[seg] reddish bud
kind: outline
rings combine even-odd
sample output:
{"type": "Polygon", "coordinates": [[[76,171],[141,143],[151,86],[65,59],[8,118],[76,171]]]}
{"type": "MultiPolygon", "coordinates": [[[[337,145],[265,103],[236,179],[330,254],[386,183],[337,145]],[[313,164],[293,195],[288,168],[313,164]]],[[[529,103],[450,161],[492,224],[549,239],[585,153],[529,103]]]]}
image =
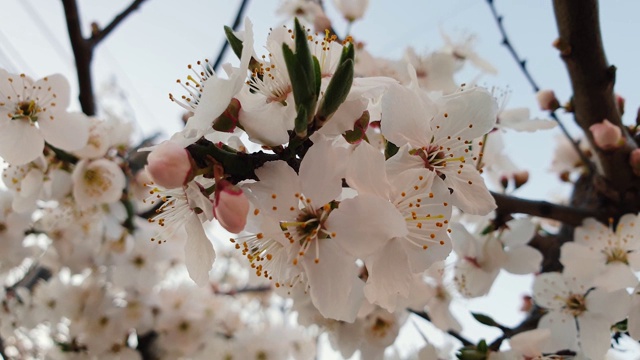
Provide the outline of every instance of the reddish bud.
{"type": "Polygon", "coordinates": [[[529,172],[525,170],[517,172],[513,174],[513,176],[516,189],[522,186],[528,182],[529,178],[529,172]]]}
{"type": "Polygon", "coordinates": [[[216,199],[214,211],[214,215],[224,229],[232,233],[239,233],[245,228],[249,207],[249,202],[242,189],[225,180],[219,180],[216,184],[216,199]]]}
{"type": "Polygon", "coordinates": [[[148,156],[146,170],[154,183],[168,189],[180,187],[184,185],[190,179],[192,172],[191,157],[187,150],[181,146],[171,141],[166,141],[154,149],[148,156]]]}
{"type": "Polygon", "coordinates": [[[640,176],[640,149],[636,149],[631,152],[630,157],[630,163],[632,170],[636,176],[640,176]]]}
{"type": "Polygon", "coordinates": [[[591,125],[589,129],[592,134],[594,139],[595,145],[601,149],[606,150],[612,150],[617,148],[624,144],[624,140],[621,129],[617,126],[605,119],[603,122],[591,125]]]}
{"type": "Polygon", "coordinates": [[[542,110],[549,111],[553,111],[557,110],[560,106],[560,104],[556,97],[554,92],[551,90],[540,90],[536,95],[539,105],[542,110]]]}

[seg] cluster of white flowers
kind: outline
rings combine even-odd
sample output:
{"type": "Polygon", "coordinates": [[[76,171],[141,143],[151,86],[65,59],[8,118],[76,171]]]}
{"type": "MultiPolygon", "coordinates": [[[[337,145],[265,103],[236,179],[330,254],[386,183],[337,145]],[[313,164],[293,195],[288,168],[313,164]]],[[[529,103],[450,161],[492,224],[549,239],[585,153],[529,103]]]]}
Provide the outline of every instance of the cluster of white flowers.
{"type": "MultiPolygon", "coordinates": [[[[314,357],[316,336],[325,331],[332,346],[346,358],[359,351],[363,359],[382,359],[412,312],[424,314],[442,332],[459,332],[463,328],[449,310],[454,299],[486,296],[501,270],[520,275],[540,272],[544,256],[529,244],[540,228],[531,218],[502,218],[482,175],[485,169],[505,193],[512,182],[519,189],[529,177],[502,152],[501,130],[531,131],[553,127],[548,120],[531,120],[527,109],[503,110],[492,92],[474,85],[458,85],[453,76],[467,61],[487,74],[496,70],[473,51],[471,39],[457,44],[445,35],[446,47],[422,57],[409,48],[403,60],[376,59],[351,37],[341,41],[330,32],[331,23],[317,2],[288,1],[281,10],[302,16],[320,32],[316,35],[296,22],[295,28],[278,27],[270,31],[263,56],[254,46],[252,23],[246,18],[244,31],[227,34],[240,64],[223,66],[226,76],[219,75],[208,61],[198,62],[180,85],[185,93],[169,97],[189,113],[184,129],[162,143],[140,150],[121,135],[132,131],[129,124],[114,119],[104,120],[66,111],[70,97],[69,83],[59,74],[36,81],[0,70],[0,157],[9,164],[2,172],[7,190],[0,192],[0,279],[6,287],[0,294],[0,331],[7,353],[55,358],[77,353],[90,358],[138,359],[148,350],[159,358],[306,359],[314,357]],[[232,234],[230,241],[219,241],[223,230],[232,234]]],[[[538,329],[512,337],[508,353],[492,349],[491,358],[522,359],[565,350],[577,351],[592,359],[601,359],[609,346],[612,325],[625,319],[631,336],[640,338],[640,284],[636,215],[625,215],[614,230],[590,218],[561,249],[562,273],[545,273],[535,278],[533,302],[546,311],[538,329]],[[632,298],[626,290],[636,287],[632,298]]],[[[362,17],[368,1],[340,1],[336,5],[350,23],[362,17]]],[[[422,359],[436,359],[437,349],[431,343],[412,356],[422,359]]]]}

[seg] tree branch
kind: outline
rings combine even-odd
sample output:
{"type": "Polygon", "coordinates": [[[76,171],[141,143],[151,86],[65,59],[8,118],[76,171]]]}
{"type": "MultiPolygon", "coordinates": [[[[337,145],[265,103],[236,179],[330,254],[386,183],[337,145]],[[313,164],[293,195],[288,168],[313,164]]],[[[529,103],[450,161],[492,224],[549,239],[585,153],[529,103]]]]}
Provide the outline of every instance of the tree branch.
{"type": "MultiPolygon", "coordinates": [[[[502,37],[502,43],[508,50],[511,55],[518,65],[531,86],[533,91],[537,93],[540,89],[526,66],[526,60],[520,57],[513,46],[508,36],[503,24],[503,16],[499,15],[495,6],[493,0],[486,0],[490,8],[492,14],[497,24],[502,37]]],[[[580,148],[579,145],[579,141],[574,140],[564,125],[560,120],[554,111],[550,111],[549,115],[558,125],[565,137],[571,142],[574,149],[578,154],[585,165],[588,166],[589,170],[593,172],[594,168],[593,164],[580,148]]]]}
{"type": "MultiPolygon", "coordinates": [[[[469,346],[474,345],[473,343],[464,337],[460,334],[452,330],[448,330],[447,333],[457,339],[465,346],[469,346]]],[[[409,309],[408,310],[408,311],[430,322],[431,322],[430,316],[427,313],[423,311],[417,311],[409,309]]]]}
{"type": "Polygon", "coordinates": [[[70,41],[74,55],[79,87],[79,99],[82,110],[87,116],[95,115],[96,110],[92,84],[91,64],[92,56],[92,47],[88,40],[85,39],[82,34],[81,23],[77,6],[76,0],[62,0],[70,41]]]}
{"type": "Polygon", "coordinates": [[[568,225],[577,226],[581,225],[584,219],[592,217],[606,223],[608,218],[607,214],[599,210],[591,210],[574,207],[555,204],[544,201],[529,200],[492,192],[492,194],[498,206],[497,212],[501,214],[515,214],[520,213],[556,220],[568,225]]]}
{"type": "MultiPolygon", "coordinates": [[[[248,0],[242,0],[237,12],[232,28],[235,32],[238,29],[248,2],[248,0]]],[[[217,71],[219,68],[225,55],[229,45],[228,41],[225,39],[212,68],[217,71]]]]}
{"type": "Polygon", "coordinates": [[[140,6],[145,0],[134,0],[130,5],[113,19],[105,28],[94,33],[88,40],[92,49],[96,46],[118,26],[123,20],[140,6]]]}
{"type": "Polygon", "coordinates": [[[634,175],[629,164],[629,153],[637,147],[621,121],[621,117],[615,101],[614,92],[615,75],[616,67],[608,65],[603,47],[600,30],[597,0],[553,0],[554,10],[560,38],[556,42],[569,73],[573,91],[573,105],[576,123],[583,129],[592,146],[594,142],[589,127],[606,119],[622,129],[627,144],[618,149],[606,151],[593,146],[594,150],[600,161],[602,172],[609,189],[614,190],[617,195],[616,202],[629,201],[623,197],[632,195],[633,201],[638,199],[637,190],[633,188],[638,179],[634,175]]]}
{"type": "Polygon", "coordinates": [[[92,81],[91,64],[94,47],[102,40],[135,9],[145,0],[136,0],[126,9],[121,13],[104,29],[95,33],[88,39],[83,36],[81,22],[76,0],[61,0],[63,4],[69,37],[74,55],[79,87],[79,99],[82,110],[85,114],[91,116],[96,114],[96,107],[92,81]]]}

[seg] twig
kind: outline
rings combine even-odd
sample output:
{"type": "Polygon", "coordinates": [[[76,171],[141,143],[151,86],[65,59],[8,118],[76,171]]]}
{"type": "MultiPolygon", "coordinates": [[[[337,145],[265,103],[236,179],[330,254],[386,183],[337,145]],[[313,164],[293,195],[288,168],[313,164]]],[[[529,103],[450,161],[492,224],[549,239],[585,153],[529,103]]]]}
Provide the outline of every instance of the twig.
{"type": "MultiPolygon", "coordinates": [[[[463,336],[455,331],[451,330],[450,329],[447,333],[458,340],[465,346],[475,345],[474,344],[463,336]]],[[[408,311],[430,322],[431,322],[431,320],[429,316],[426,312],[408,309],[408,311]]]]}
{"type": "MultiPolygon", "coordinates": [[[[486,0],[491,10],[491,12],[497,24],[502,37],[502,43],[508,50],[517,63],[536,94],[540,89],[539,87],[526,67],[526,60],[522,59],[516,51],[511,42],[507,34],[503,24],[503,16],[498,14],[494,4],[494,0],[486,0]]],[[[594,165],[579,147],[579,142],[573,139],[566,128],[557,116],[555,111],[550,111],[549,116],[556,122],[566,138],[570,140],[574,148],[579,155],[584,164],[588,166],[589,170],[593,173],[594,165]]]]}
{"type": "Polygon", "coordinates": [[[502,214],[514,214],[518,213],[541,217],[556,220],[568,225],[577,226],[581,225],[584,219],[591,217],[595,218],[605,223],[608,218],[606,214],[601,211],[597,210],[582,209],[574,207],[555,204],[544,201],[529,200],[502,194],[491,192],[498,206],[498,212],[502,214]]]}
{"type": "Polygon", "coordinates": [[[127,16],[138,8],[145,0],[135,0],[124,10],[113,19],[105,28],[94,33],[88,40],[91,47],[95,47],[119,25],[127,16]]]}
{"type": "MultiPolygon", "coordinates": [[[[235,32],[239,28],[241,20],[247,5],[249,1],[247,0],[242,0],[237,12],[232,28],[235,32]]],[[[217,71],[219,68],[229,46],[229,42],[225,39],[212,68],[217,71]]]]}
{"type": "Polygon", "coordinates": [[[88,39],[83,36],[81,22],[76,0],[62,0],[69,37],[74,55],[79,87],[79,99],[82,109],[85,114],[90,116],[96,114],[96,108],[92,82],[91,65],[94,47],[101,41],[134,10],[145,0],[136,0],[124,11],[120,14],[104,29],[95,33],[88,39]]]}

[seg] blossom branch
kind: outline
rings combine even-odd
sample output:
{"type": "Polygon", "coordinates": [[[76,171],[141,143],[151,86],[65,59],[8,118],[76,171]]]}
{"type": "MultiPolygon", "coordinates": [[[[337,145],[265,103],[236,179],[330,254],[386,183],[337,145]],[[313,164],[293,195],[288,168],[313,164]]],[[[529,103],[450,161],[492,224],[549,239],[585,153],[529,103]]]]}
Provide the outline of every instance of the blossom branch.
{"type": "MultiPolygon", "coordinates": [[[[247,5],[249,1],[247,0],[242,0],[237,12],[235,19],[231,28],[235,31],[239,28],[241,21],[247,5]]],[[[213,66],[213,70],[218,70],[229,46],[229,42],[225,39],[216,59],[213,66]]]]}
{"type": "Polygon", "coordinates": [[[119,25],[129,14],[138,9],[138,7],[146,0],[135,0],[124,10],[113,19],[104,29],[96,31],[92,35],[88,40],[91,47],[95,47],[119,25]]]}
{"type": "MultiPolygon", "coordinates": [[[[469,346],[474,345],[473,343],[460,334],[455,331],[451,330],[448,330],[447,333],[455,338],[460,341],[463,345],[464,346],[469,346]]],[[[409,309],[410,312],[430,322],[431,322],[431,318],[430,317],[426,312],[422,311],[416,311],[409,309]]]]}
{"type": "Polygon", "coordinates": [[[145,0],[135,0],[127,9],[117,16],[106,28],[101,31],[95,32],[89,39],[83,36],[80,16],[77,5],[76,0],[62,0],[69,37],[74,55],[79,87],[79,99],[82,110],[87,116],[95,115],[96,110],[91,69],[91,63],[95,46],[101,41],[134,10],[145,0]]]}
{"type": "Polygon", "coordinates": [[[594,146],[595,151],[600,161],[603,176],[608,182],[608,188],[616,190],[618,198],[616,202],[629,201],[625,196],[632,194],[634,199],[639,197],[633,184],[638,182],[629,165],[629,153],[637,147],[633,139],[621,122],[621,115],[617,107],[613,90],[615,81],[616,66],[609,66],[604,52],[600,30],[597,0],[554,0],[554,10],[560,38],[555,42],[569,73],[574,94],[572,100],[576,122],[584,131],[591,144],[595,144],[593,136],[589,128],[596,123],[600,123],[605,119],[621,129],[625,145],[612,150],[604,150],[594,146]]]}
{"type": "MultiPolygon", "coordinates": [[[[526,66],[526,60],[522,59],[516,51],[509,38],[503,24],[503,16],[498,14],[498,13],[493,0],[486,0],[489,6],[492,14],[497,24],[502,37],[502,43],[507,49],[522,71],[536,94],[540,89],[526,66]]],[[[579,147],[579,141],[574,140],[556,114],[555,111],[550,111],[549,116],[556,122],[566,138],[571,142],[573,147],[579,155],[583,163],[586,164],[591,171],[593,170],[593,164],[579,147]]]]}
{"type": "Polygon", "coordinates": [[[500,214],[513,214],[520,213],[556,220],[568,225],[577,226],[581,225],[585,218],[593,217],[601,221],[606,222],[608,217],[602,212],[598,210],[594,210],[582,209],[574,207],[555,204],[545,201],[541,201],[529,200],[502,194],[491,192],[498,206],[497,212],[500,214]]]}

